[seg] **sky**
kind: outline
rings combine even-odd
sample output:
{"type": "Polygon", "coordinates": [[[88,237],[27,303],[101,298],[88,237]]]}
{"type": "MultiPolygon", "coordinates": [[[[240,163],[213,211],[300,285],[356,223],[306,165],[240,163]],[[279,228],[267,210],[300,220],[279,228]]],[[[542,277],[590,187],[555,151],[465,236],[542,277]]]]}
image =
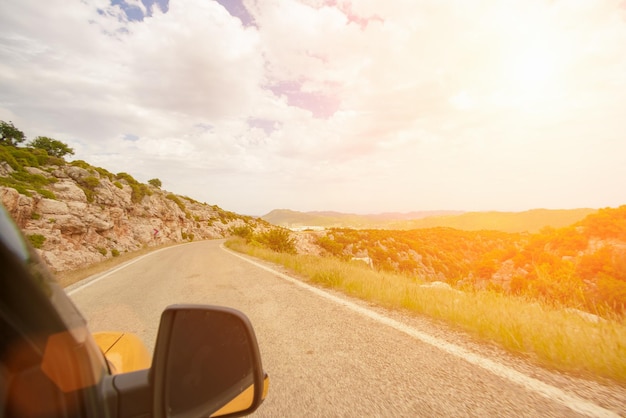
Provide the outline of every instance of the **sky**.
{"type": "Polygon", "coordinates": [[[43,135],[62,141],[75,150],[73,157],[116,173],[126,172],[143,182],[157,177],[168,191],[243,214],[259,216],[278,208],[306,211],[329,210],[362,214],[430,210],[482,210],[521,211],[534,208],[614,207],[626,204],[626,0],[45,0],[1,0],[0,5],[0,120],[11,121],[31,139],[43,135]]]}

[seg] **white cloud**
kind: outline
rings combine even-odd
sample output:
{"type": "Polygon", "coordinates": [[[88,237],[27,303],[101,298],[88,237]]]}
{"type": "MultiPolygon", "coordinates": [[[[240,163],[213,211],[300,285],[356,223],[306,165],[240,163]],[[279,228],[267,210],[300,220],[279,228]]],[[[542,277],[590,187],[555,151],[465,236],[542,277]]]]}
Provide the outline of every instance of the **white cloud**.
{"type": "Polygon", "coordinates": [[[81,158],[115,172],[128,171],[139,179],[162,178],[165,188],[234,210],[259,214],[278,206],[299,209],[332,209],[361,212],[430,209],[524,209],[532,207],[606,206],[626,203],[620,180],[626,177],[622,114],[626,104],[626,14],[617,1],[597,2],[576,1],[486,2],[345,1],[243,0],[255,25],[246,27],[215,0],[170,0],[167,13],[154,6],[150,14],[139,0],[126,1],[144,13],[143,21],[129,20],[122,9],[107,1],[5,0],[0,6],[0,120],[11,120],[29,136],[47,135],[69,143],[81,158]]]}

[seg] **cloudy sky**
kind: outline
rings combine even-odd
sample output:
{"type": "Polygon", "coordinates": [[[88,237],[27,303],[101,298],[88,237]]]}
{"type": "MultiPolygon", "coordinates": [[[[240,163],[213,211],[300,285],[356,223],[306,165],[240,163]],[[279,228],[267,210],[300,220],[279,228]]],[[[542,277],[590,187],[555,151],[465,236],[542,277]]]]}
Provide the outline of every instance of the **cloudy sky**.
{"type": "Polygon", "coordinates": [[[76,150],[74,157],[116,173],[126,171],[142,182],[159,177],[165,189],[243,214],[262,215],[275,208],[366,213],[443,209],[466,210],[523,210],[535,208],[615,207],[626,203],[626,0],[614,0],[155,0],[1,0],[0,5],[0,120],[11,121],[31,139],[42,134],[63,141],[76,150]]]}

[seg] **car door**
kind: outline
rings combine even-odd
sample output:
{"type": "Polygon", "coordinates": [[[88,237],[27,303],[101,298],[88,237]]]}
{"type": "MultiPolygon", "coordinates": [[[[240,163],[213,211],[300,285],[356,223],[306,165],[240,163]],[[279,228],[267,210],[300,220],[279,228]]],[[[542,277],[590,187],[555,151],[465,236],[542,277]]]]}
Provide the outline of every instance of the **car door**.
{"type": "Polygon", "coordinates": [[[88,330],[84,319],[50,274],[37,255],[26,243],[4,209],[0,206],[0,413],[0,417],[95,417],[106,416],[106,410],[102,402],[100,383],[108,371],[103,357],[88,330]]]}

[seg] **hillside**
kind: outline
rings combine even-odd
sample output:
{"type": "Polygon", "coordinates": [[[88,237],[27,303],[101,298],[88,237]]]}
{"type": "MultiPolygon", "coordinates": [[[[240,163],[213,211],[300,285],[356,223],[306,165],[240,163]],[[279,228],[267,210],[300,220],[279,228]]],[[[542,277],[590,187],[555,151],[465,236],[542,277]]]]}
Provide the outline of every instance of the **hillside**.
{"type": "Polygon", "coordinates": [[[468,231],[492,230],[512,233],[521,232],[537,232],[546,227],[558,228],[567,226],[582,219],[597,210],[584,208],[582,209],[560,210],[537,209],[520,212],[498,212],[494,211],[484,212],[436,211],[411,212],[403,214],[395,213],[387,213],[372,215],[360,215],[335,212],[301,212],[284,209],[274,210],[260,218],[274,225],[295,229],[310,227],[368,229],[407,230],[440,227],[453,228],[468,231]]]}
{"type": "Polygon", "coordinates": [[[329,211],[318,211],[302,212],[285,209],[275,209],[260,218],[272,224],[288,228],[318,227],[331,228],[387,228],[391,227],[396,223],[435,216],[453,215],[463,213],[458,211],[428,211],[404,213],[387,213],[366,215],[352,214],[329,211]]]}
{"type": "Polygon", "coordinates": [[[416,219],[399,223],[391,223],[387,225],[392,229],[411,229],[441,227],[448,227],[467,231],[494,230],[513,233],[518,232],[528,232],[535,233],[546,227],[557,228],[568,226],[583,219],[588,215],[597,212],[597,209],[582,208],[580,209],[561,210],[541,209],[536,209],[520,212],[499,212],[495,211],[483,212],[470,212],[449,216],[433,216],[421,219],[416,219]]]}
{"type": "Polygon", "coordinates": [[[201,239],[229,237],[234,229],[244,227],[254,232],[269,229],[269,225],[264,221],[226,211],[217,206],[198,202],[188,197],[176,195],[161,189],[158,179],[149,184],[140,183],[127,173],[113,174],[102,168],[94,167],[83,161],[66,162],[61,158],[49,155],[45,150],[1,144],[0,149],[0,199],[47,264],[55,271],[66,271],[82,267],[144,247],[201,239]]]}
{"type": "Polygon", "coordinates": [[[539,233],[510,233],[490,230],[468,231],[442,227],[407,230],[380,230],[332,229],[315,233],[322,254],[349,261],[355,258],[368,259],[374,269],[402,273],[425,281],[441,281],[458,288],[488,289],[556,303],[596,313],[626,313],[626,205],[616,208],[607,208],[595,211],[580,221],[563,228],[545,228],[539,233]]]}

